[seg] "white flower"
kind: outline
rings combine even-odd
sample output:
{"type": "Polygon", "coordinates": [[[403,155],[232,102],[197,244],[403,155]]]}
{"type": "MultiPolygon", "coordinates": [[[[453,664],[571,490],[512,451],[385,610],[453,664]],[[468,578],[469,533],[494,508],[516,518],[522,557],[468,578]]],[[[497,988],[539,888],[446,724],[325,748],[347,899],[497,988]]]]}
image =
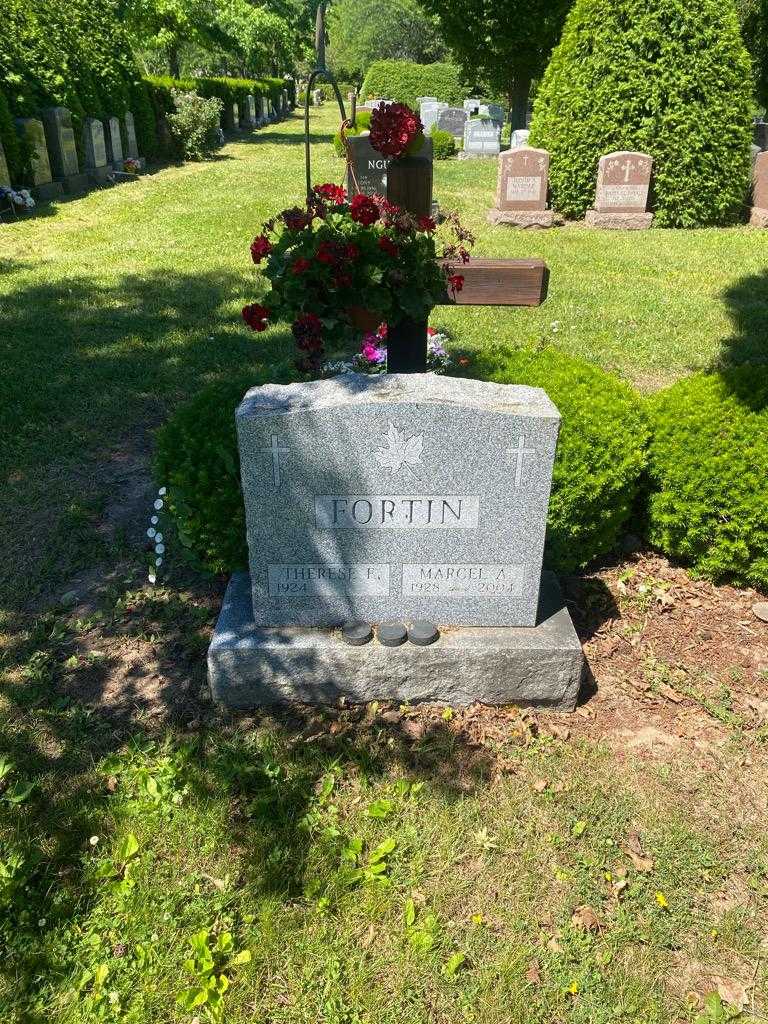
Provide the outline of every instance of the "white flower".
{"type": "Polygon", "coordinates": [[[163,542],[163,534],[160,532],[156,532],[155,539],[155,543],[159,544],[163,542]]]}
{"type": "Polygon", "coordinates": [[[159,498],[155,500],[154,504],[154,508],[158,511],[164,507],[164,502],[160,499],[159,498]]]}
{"type": "Polygon", "coordinates": [[[163,562],[163,558],[162,557],[158,557],[155,561],[155,566],[157,567],[161,566],[163,562]]]}
{"type": "Polygon", "coordinates": [[[167,488],[164,486],[159,489],[158,494],[161,496],[165,496],[167,493],[167,488]]]}
{"type": "Polygon", "coordinates": [[[151,527],[145,532],[147,532],[147,536],[151,539],[156,537],[156,533],[157,531],[153,528],[155,527],[151,527]]]}
{"type": "Polygon", "coordinates": [[[155,548],[155,552],[157,555],[161,555],[165,552],[165,548],[164,544],[160,543],[161,544],[157,544],[155,548]]]}
{"type": "Polygon", "coordinates": [[[148,576],[148,580],[150,584],[155,584],[156,582],[156,577],[155,573],[151,572],[150,572],[148,576]]]}
{"type": "Polygon", "coordinates": [[[93,847],[94,847],[98,844],[99,840],[99,836],[97,835],[92,835],[89,840],[89,844],[93,847]]]}
{"type": "Polygon", "coordinates": [[[153,515],[150,521],[152,525],[157,525],[159,522],[159,518],[157,515],[153,515]]]}

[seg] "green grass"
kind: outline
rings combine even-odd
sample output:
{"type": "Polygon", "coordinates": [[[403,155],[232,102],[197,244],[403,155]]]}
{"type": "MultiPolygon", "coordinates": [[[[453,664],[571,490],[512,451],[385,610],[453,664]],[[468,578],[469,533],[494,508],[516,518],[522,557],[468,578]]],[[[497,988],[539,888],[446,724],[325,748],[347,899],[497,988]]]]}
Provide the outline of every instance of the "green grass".
{"type": "MultiPolygon", "coordinates": [[[[87,1024],[101,1020],[141,1024],[214,1019],[204,1007],[187,1012],[175,999],[201,979],[184,967],[198,935],[198,960],[226,934],[233,949],[213,956],[231,982],[221,1019],[238,1024],[425,1024],[482,1021],[486,1024],[668,1024],[696,1019],[685,993],[711,989],[711,974],[754,985],[755,1011],[765,1014],[768,857],[759,787],[766,781],[764,750],[724,713],[716,765],[691,746],[659,761],[536,734],[518,717],[501,713],[483,742],[470,742],[473,718],[438,709],[428,721],[375,709],[304,712],[252,721],[219,719],[203,696],[204,654],[219,595],[215,587],[181,570],[156,592],[144,588],[140,545],[152,428],[201,385],[292,356],[285,329],[256,340],[240,323],[239,308],[256,293],[247,244],[267,215],[301,198],[303,161],[298,117],[225,149],[216,162],[162,170],[130,185],[52,207],[36,219],[0,227],[0,850],[0,1022],[6,1024],[87,1024]],[[56,600],[81,573],[90,577],[89,610],[64,611],[56,600]],[[640,872],[624,849],[637,832],[653,869],[640,872]],[[586,905],[600,918],[593,931],[583,931],[572,915],[586,905]]],[[[765,357],[768,288],[764,234],[743,229],[622,235],[570,228],[535,234],[488,228],[483,219],[493,197],[495,164],[456,161],[436,166],[436,195],[477,230],[479,254],[544,257],[552,268],[551,297],[540,310],[440,310],[436,316],[465,348],[550,344],[584,356],[650,389],[713,362],[765,357]]],[[[315,179],[339,179],[343,168],[325,141],[335,123],[329,106],[316,118],[315,179]]]]}

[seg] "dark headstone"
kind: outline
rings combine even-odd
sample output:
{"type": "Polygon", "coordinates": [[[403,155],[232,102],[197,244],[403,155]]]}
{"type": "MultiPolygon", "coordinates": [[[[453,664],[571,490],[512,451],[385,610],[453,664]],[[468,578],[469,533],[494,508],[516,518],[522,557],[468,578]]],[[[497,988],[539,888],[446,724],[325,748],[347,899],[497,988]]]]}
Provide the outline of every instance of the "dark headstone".
{"type": "Polygon", "coordinates": [[[468,112],[462,108],[450,107],[439,112],[437,123],[438,130],[446,131],[456,138],[463,138],[465,124],[468,118],[468,112]]]}

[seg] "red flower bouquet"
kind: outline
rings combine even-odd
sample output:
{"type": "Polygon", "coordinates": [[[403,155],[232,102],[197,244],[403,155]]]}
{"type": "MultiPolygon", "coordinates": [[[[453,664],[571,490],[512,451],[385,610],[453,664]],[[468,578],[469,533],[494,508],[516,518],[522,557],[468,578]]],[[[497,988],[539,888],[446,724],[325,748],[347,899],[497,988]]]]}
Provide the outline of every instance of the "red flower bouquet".
{"type": "Polygon", "coordinates": [[[399,103],[383,104],[372,112],[370,126],[370,145],[383,155],[396,159],[417,152],[422,146],[424,139],[424,127],[419,117],[407,105],[399,103]]]}
{"type": "MultiPolygon", "coordinates": [[[[404,319],[423,320],[448,289],[459,290],[462,283],[445,257],[457,257],[459,247],[450,244],[437,253],[434,221],[428,218],[417,218],[378,196],[355,195],[349,202],[343,189],[331,184],[316,186],[306,207],[288,209],[266,223],[250,248],[255,262],[266,260],[263,272],[271,287],[263,302],[244,307],[243,318],[258,333],[277,320],[289,320],[299,353],[298,364],[303,373],[319,373],[326,344],[345,347],[355,339],[356,309],[394,325],[404,319]]],[[[459,235],[453,220],[448,220],[457,238],[469,244],[466,231],[459,235]]]]}

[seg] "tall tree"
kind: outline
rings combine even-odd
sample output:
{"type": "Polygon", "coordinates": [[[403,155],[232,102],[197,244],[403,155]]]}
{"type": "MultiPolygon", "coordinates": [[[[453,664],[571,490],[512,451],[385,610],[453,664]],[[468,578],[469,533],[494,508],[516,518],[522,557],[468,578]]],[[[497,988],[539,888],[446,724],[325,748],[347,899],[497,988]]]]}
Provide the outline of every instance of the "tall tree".
{"type": "Polygon", "coordinates": [[[572,0],[420,0],[422,7],[439,18],[444,39],[456,56],[470,79],[485,80],[494,91],[506,96],[512,109],[513,127],[523,127],[532,80],[543,74],[552,50],[559,40],[565,17],[572,4],[572,0]]]}
{"type": "Polygon", "coordinates": [[[330,8],[328,17],[329,61],[337,76],[353,80],[361,80],[373,62],[382,59],[408,60],[418,63],[431,63],[439,60],[445,55],[446,47],[442,39],[438,19],[424,12],[416,0],[378,0],[373,4],[368,0],[338,0],[330,8]]]}

